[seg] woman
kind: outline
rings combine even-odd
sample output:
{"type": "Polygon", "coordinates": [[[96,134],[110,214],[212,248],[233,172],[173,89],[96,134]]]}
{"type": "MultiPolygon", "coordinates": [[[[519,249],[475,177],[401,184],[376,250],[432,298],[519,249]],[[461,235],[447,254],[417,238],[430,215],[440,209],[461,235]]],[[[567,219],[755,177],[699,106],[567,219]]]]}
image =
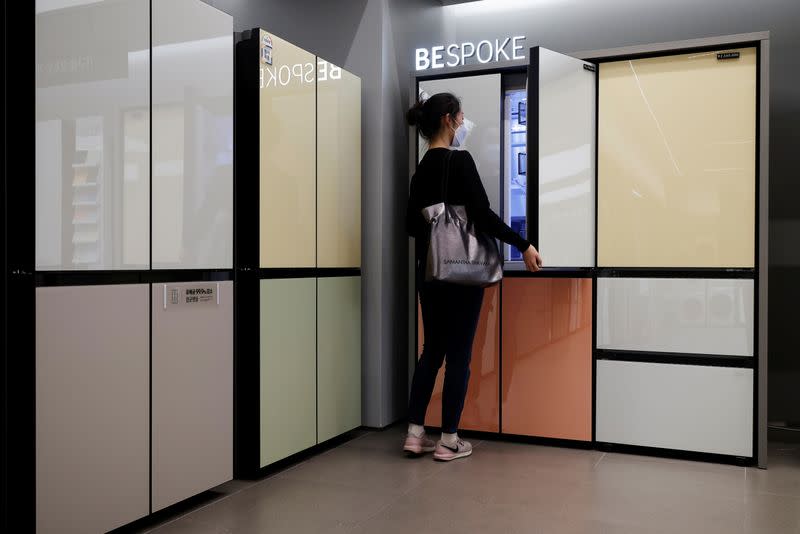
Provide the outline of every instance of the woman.
{"type": "Polygon", "coordinates": [[[417,363],[412,384],[409,405],[409,427],[403,450],[415,454],[434,452],[435,460],[448,461],[469,456],[472,452],[471,444],[458,438],[457,430],[469,381],[471,352],[484,292],[483,288],[425,281],[427,252],[430,230],[422,215],[422,208],[442,202],[466,206],[468,216],[477,229],[519,249],[529,271],[538,271],[543,263],[538,251],[527,241],[503,222],[490,208],[488,198],[471,155],[463,150],[455,151],[450,158],[450,176],[446,200],[441,197],[446,157],[451,148],[463,145],[471,123],[465,121],[459,100],[451,93],[439,93],[413,106],[407,113],[407,120],[430,144],[411,181],[407,213],[407,231],[416,241],[416,270],[425,336],[423,352],[417,363]],[[425,435],[424,419],[437,375],[446,355],[447,361],[443,391],[441,440],[436,444],[425,435]]]}

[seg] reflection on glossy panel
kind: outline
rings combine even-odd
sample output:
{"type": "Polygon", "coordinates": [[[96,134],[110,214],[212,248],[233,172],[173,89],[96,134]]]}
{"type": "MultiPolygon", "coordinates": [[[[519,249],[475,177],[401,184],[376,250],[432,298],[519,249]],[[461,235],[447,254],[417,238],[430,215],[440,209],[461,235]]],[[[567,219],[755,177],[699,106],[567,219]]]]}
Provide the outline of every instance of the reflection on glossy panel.
{"type": "Polygon", "coordinates": [[[553,267],[594,267],[595,180],[595,73],[583,68],[586,62],[539,47],[538,139],[539,249],[547,265],[553,267]]]}
{"type": "Polygon", "coordinates": [[[233,18],[199,0],[158,0],[153,2],[152,98],[153,188],[153,268],[230,268],[232,264],[232,245],[233,67],[233,18]]]}
{"type": "Polygon", "coordinates": [[[512,434],[587,441],[592,439],[592,279],[570,279],[508,278],[503,281],[503,319],[502,432],[512,434]]]}
{"type": "Polygon", "coordinates": [[[231,480],[233,473],[233,281],[163,284],[153,284],[152,289],[152,511],[157,511],[231,480]],[[210,301],[193,301],[192,290],[212,290],[210,301]]]}
{"type": "Polygon", "coordinates": [[[597,362],[596,439],[601,442],[615,443],[748,457],[753,456],[753,369],[745,369],[601,360],[597,362]]]}
{"type": "Polygon", "coordinates": [[[150,411],[149,406],[149,318],[147,285],[117,285],[113,286],[54,287],[36,288],[36,533],[107,532],[149,514],[150,411]]]}
{"type": "Polygon", "coordinates": [[[54,10],[37,4],[35,49],[36,59],[36,266],[37,270],[140,269],[149,267],[149,166],[141,163],[149,160],[149,138],[142,138],[141,132],[149,130],[149,66],[150,21],[148,0],[123,0],[116,2],[100,2],[54,10]],[[136,110],[143,111],[135,125],[129,118],[136,110]]]}
{"type": "Polygon", "coordinates": [[[687,353],[733,356],[752,356],[754,329],[754,280],[718,279],[657,279],[635,278],[600,278],[598,282],[597,307],[597,348],[621,350],[687,353]]]}
{"type": "Polygon", "coordinates": [[[316,444],[316,284],[316,279],[280,279],[260,281],[260,466],[264,467],[316,444]]]}
{"type": "Polygon", "coordinates": [[[738,58],[719,60],[715,51],[605,63],[599,67],[598,232],[599,262],[600,266],[645,267],[733,267],[750,268],[754,266],[756,114],[756,48],[743,48],[738,58]]]}
{"type": "MultiPolygon", "coordinates": [[[[501,189],[500,172],[501,88],[501,76],[496,74],[436,80],[426,80],[419,83],[420,91],[425,91],[430,96],[442,92],[450,92],[459,98],[466,117],[476,124],[465,145],[475,161],[479,173],[493,210],[500,214],[502,210],[500,193],[501,189]]],[[[419,144],[419,158],[423,157],[427,148],[426,142],[420,137],[419,144]]]]}
{"type": "Polygon", "coordinates": [[[317,246],[319,267],[360,267],[361,263],[361,80],[354,75],[320,59],[318,63],[317,164],[317,246]]]}
{"type": "Polygon", "coordinates": [[[316,56],[274,35],[261,30],[260,55],[260,188],[260,267],[316,267],[315,237],[316,233],[315,201],[316,159],[315,147],[316,125],[316,56]]]}
{"type": "MultiPolygon", "coordinates": [[[[499,288],[497,286],[486,289],[473,347],[471,366],[471,375],[464,408],[459,428],[466,430],[493,432],[499,432],[499,325],[499,288]]],[[[426,424],[437,427],[441,425],[442,394],[445,369],[444,365],[438,374],[432,397],[426,415],[426,424]]],[[[418,355],[422,352],[424,333],[421,310],[418,311],[418,355]]]]}
{"type": "Polygon", "coordinates": [[[331,277],[318,279],[318,341],[317,370],[318,439],[320,443],[361,426],[361,277],[331,277]]]}

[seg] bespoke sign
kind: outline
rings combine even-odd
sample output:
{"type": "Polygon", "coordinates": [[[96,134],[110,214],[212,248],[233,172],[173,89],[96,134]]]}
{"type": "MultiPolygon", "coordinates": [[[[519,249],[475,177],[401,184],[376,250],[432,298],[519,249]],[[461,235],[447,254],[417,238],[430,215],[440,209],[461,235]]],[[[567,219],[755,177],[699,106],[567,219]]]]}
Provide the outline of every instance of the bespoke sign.
{"type": "Polygon", "coordinates": [[[312,84],[316,81],[323,82],[330,80],[340,80],[342,73],[341,68],[334,65],[323,60],[318,60],[317,65],[316,77],[313,63],[309,63],[301,64],[261,67],[260,74],[260,86],[262,89],[266,87],[283,87],[291,85],[293,81],[302,84],[312,84]]]}
{"type": "Polygon", "coordinates": [[[471,42],[457,43],[446,45],[434,46],[430,48],[417,48],[415,52],[415,67],[417,71],[450,67],[464,66],[472,58],[480,64],[495,62],[525,59],[523,42],[527,39],[524,35],[492,40],[482,40],[477,43],[471,42]]]}
{"type": "Polygon", "coordinates": [[[341,79],[342,73],[341,68],[318,57],[316,68],[312,62],[288,64],[280,64],[280,54],[275,51],[274,41],[270,35],[262,31],[260,41],[260,88],[273,87],[285,87],[295,84],[312,84],[316,82],[322,82],[341,79]]]}

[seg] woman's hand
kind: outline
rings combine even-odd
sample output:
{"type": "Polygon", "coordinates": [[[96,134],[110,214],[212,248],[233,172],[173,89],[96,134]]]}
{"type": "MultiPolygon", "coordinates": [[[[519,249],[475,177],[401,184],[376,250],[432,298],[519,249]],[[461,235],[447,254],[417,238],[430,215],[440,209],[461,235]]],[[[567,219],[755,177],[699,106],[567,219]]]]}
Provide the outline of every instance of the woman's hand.
{"type": "Polygon", "coordinates": [[[532,272],[536,272],[541,269],[543,264],[541,256],[535,247],[532,244],[523,254],[523,259],[525,264],[528,271],[532,272]]]}

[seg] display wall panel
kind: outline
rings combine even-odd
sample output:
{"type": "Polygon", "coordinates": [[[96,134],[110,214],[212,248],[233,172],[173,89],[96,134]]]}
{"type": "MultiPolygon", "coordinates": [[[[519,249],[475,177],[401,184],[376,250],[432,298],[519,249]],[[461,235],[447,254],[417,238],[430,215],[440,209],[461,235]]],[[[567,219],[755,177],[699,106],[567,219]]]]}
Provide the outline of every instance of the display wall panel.
{"type": "MultiPolygon", "coordinates": [[[[500,428],[499,405],[500,333],[500,293],[498,285],[486,289],[473,345],[470,369],[471,375],[459,429],[492,432],[499,432],[500,428]]],[[[440,427],[442,419],[442,395],[446,365],[446,361],[438,373],[433,393],[426,415],[425,424],[440,427]]],[[[418,356],[422,354],[424,343],[424,330],[421,310],[418,310],[418,356]]]]}
{"type": "Polygon", "coordinates": [[[596,440],[604,442],[748,457],[753,456],[753,369],[745,369],[614,361],[597,361],[596,412],[596,440]]]}
{"type": "Polygon", "coordinates": [[[538,107],[529,114],[538,120],[538,249],[549,267],[591,267],[595,265],[595,225],[596,73],[583,67],[591,64],[581,60],[538,47],[538,63],[531,68],[538,68],[538,102],[530,102],[538,107]]]}
{"type": "Polygon", "coordinates": [[[153,267],[159,269],[232,268],[233,210],[233,18],[199,0],[158,0],[153,2],[152,94],[153,198],[153,267]]]}
{"type": "Polygon", "coordinates": [[[317,425],[316,414],[316,279],[278,279],[260,281],[260,465],[263,467],[306,449],[316,444],[317,425]]]}
{"type": "Polygon", "coordinates": [[[720,60],[714,51],[602,63],[599,72],[598,179],[598,259],[601,266],[634,267],[711,267],[750,268],[754,267],[756,115],[756,48],[735,49],[741,57],[720,60]]]}
{"type": "Polygon", "coordinates": [[[149,269],[149,193],[150,183],[149,158],[149,139],[142,139],[138,129],[130,130],[124,118],[128,112],[141,111],[140,119],[149,130],[150,74],[150,17],[148,0],[123,0],[116,2],[100,2],[49,11],[38,4],[35,25],[36,83],[36,270],[80,270],[149,269]]]}
{"type": "Polygon", "coordinates": [[[107,532],[149,514],[150,418],[148,285],[117,285],[113,286],[52,287],[36,288],[36,531],[40,533],[107,532]]]}
{"type": "Polygon", "coordinates": [[[686,353],[728,356],[754,356],[754,281],[731,279],[691,279],[599,278],[597,297],[597,348],[614,350],[686,353]]]}
{"type": "MultiPolygon", "coordinates": [[[[465,118],[476,124],[467,140],[464,148],[469,151],[474,160],[493,210],[502,215],[500,167],[501,149],[501,109],[502,91],[500,74],[491,74],[436,80],[419,81],[419,89],[430,96],[442,92],[450,92],[460,99],[465,118]]],[[[419,154],[420,162],[427,150],[427,142],[419,138],[419,154]]]]}
{"type": "Polygon", "coordinates": [[[261,29],[260,91],[260,266],[265,268],[316,267],[316,148],[316,56],[261,29]]]}
{"type": "Polygon", "coordinates": [[[333,277],[318,279],[318,323],[317,386],[318,442],[323,442],[361,426],[361,366],[361,277],[333,277]]]}
{"type": "Polygon", "coordinates": [[[361,80],[356,76],[319,58],[318,63],[317,96],[317,266],[329,268],[361,266],[361,80]]]}
{"type": "Polygon", "coordinates": [[[507,278],[503,282],[503,322],[502,327],[503,359],[502,388],[502,432],[511,434],[586,441],[592,440],[592,279],[507,278]]]}
{"type": "Polygon", "coordinates": [[[152,504],[154,512],[224,483],[233,478],[233,281],[161,284],[153,284],[152,290],[152,504]]]}

